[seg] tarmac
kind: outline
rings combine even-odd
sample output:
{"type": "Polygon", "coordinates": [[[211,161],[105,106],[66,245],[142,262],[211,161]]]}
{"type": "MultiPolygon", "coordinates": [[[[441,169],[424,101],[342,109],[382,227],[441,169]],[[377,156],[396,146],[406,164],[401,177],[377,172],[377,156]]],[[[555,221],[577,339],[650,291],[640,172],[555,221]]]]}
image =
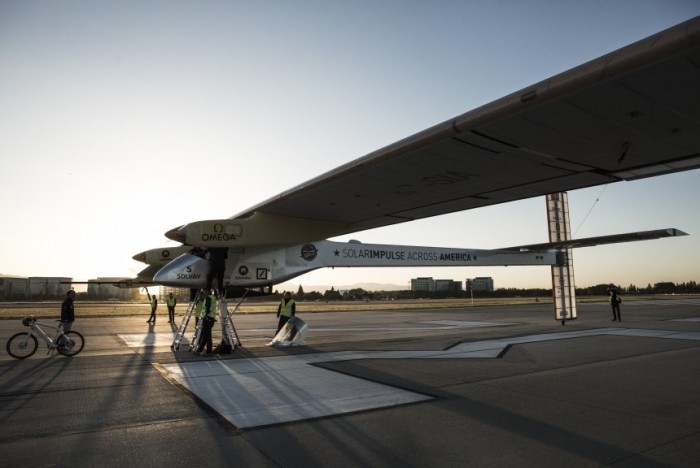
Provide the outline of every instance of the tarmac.
{"type": "MultiPolygon", "coordinates": [[[[4,466],[227,466],[266,467],[355,466],[438,467],[493,466],[642,467],[651,466],[698,467],[700,451],[700,298],[696,300],[624,301],[621,322],[612,322],[608,303],[578,304],[578,319],[563,325],[553,319],[552,305],[540,305],[357,312],[299,313],[310,327],[304,346],[284,348],[267,347],[277,323],[273,314],[237,315],[234,320],[243,346],[229,355],[195,356],[184,341],[176,352],[170,348],[177,326],[161,315],[153,327],[143,317],[80,318],[80,303],[76,303],[76,329],[86,337],[86,348],[74,358],[47,354],[45,345],[25,361],[0,354],[0,450],[4,466]]],[[[25,329],[19,320],[0,320],[0,342],[25,329]]]]}

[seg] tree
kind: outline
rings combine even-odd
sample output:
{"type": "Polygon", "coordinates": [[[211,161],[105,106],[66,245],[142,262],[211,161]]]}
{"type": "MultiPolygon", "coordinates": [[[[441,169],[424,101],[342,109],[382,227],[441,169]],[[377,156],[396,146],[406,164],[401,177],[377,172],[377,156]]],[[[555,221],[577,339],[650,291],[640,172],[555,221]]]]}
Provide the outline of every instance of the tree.
{"type": "Polygon", "coordinates": [[[299,286],[297,293],[296,292],[297,300],[302,300],[305,298],[305,294],[302,285],[299,285],[299,286]]]}
{"type": "Polygon", "coordinates": [[[339,292],[334,289],[332,286],[330,290],[326,290],[323,296],[326,301],[333,301],[340,300],[341,296],[339,292]]]}
{"type": "Polygon", "coordinates": [[[353,288],[355,289],[350,289],[348,292],[348,299],[351,300],[363,300],[367,293],[366,293],[364,289],[360,288],[353,288]]]}

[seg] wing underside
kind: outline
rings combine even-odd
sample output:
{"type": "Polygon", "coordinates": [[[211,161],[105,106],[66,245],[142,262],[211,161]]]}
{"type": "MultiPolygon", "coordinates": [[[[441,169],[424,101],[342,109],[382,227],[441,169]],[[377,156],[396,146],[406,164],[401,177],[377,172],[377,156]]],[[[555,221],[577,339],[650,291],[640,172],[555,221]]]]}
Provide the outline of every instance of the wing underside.
{"type": "Polygon", "coordinates": [[[347,224],[351,232],[563,191],[693,169],[700,166],[700,16],[682,24],[464,114],[351,162],[280,194],[233,217],[246,219],[256,212],[311,220],[347,224]]]}

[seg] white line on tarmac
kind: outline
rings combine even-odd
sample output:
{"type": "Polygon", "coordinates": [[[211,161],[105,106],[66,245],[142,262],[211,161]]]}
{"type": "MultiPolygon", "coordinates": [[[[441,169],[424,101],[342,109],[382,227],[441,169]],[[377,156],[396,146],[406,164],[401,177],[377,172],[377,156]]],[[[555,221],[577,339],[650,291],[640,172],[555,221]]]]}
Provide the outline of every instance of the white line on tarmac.
{"type": "MultiPolygon", "coordinates": [[[[428,331],[467,328],[490,327],[513,325],[512,323],[504,323],[469,321],[441,320],[435,321],[418,322],[420,324],[427,324],[432,326],[408,327],[372,327],[316,328],[312,329],[321,332],[362,332],[371,331],[394,332],[419,331],[428,331]]],[[[151,347],[162,347],[171,346],[175,337],[176,331],[171,333],[151,333],[121,334],[117,335],[131,348],[151,347]]],[[[269,331],[272,329],[265,329],[261,330],[247,330],[248,332],[263,331],[269,331]]],[[[189,342],[186,338],[182,340],[181,345],[189,342]]]]}

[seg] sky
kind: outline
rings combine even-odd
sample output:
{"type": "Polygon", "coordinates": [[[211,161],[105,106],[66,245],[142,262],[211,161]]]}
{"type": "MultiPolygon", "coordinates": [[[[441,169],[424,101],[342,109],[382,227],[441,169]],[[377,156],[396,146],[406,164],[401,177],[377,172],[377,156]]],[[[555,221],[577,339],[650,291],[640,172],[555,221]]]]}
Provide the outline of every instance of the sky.
{"type": "MultiPolygon", "coordinates": [[[[0,132],[1,184],[0,275],[59,276],[82,280],[100,277],[132,277],[145,266],[130,257],[149,248],[177,245],[162,235],[169,229],[192,221],[229,217],[300,183],[410,135],[698,15],[700,2],[679,0],[385,1],[200,1],[1,0],[0,5],[0,132]]],[[[569,192],[570,216],[575,238],[671,227],[690,233],[688,237],[579,249],[574,252],[576,285],[582,287],[603,283],[644,286],[662,281],[682,282],[700,279],[700,170],[632,182],[624,182],[569,192]]],[[[374,243],[470,248],[496,248],[547,241],[545,199],[538,198],[442,216],[338,237],[374,243]]],[[[417,276],[459,280],[480,276],[493,276],[496,288],[551,288],[549,267],[323,269],[295,279],[293,285],[349,285],[367,282],[406,285],[417,276]]]]}

